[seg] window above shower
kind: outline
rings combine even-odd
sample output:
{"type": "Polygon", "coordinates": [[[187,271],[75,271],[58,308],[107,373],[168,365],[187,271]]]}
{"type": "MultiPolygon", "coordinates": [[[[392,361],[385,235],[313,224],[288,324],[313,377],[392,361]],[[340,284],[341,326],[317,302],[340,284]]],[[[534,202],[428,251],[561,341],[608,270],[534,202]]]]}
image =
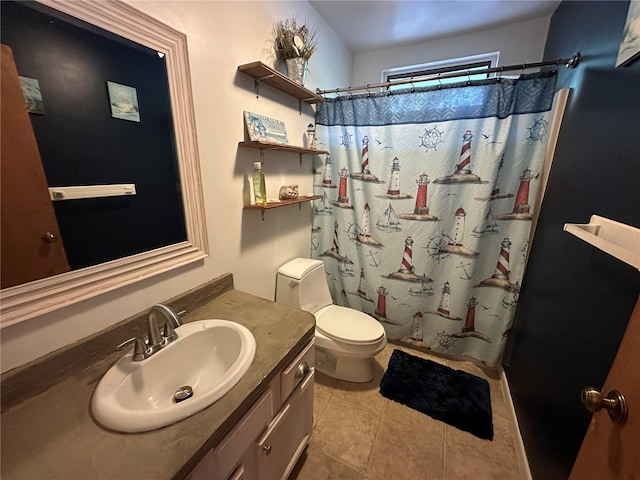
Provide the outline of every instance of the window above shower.
{"type": "Polygon", "coordinates": [[[499,52],[493,52],[484,54],[456,58],[414,65],[390,68],[382,71],[382,82],[408,81],[415,77],[418,81],[396,85],[389,85],[388,90],[434,86],[470,80],[482,80],[490,77],[490,73],[482,72],[498,66],[499,52]],[[463,76],[422,81],[418,78],[439,75],[449,76],[456,73],[467,74],[463,76]]]}

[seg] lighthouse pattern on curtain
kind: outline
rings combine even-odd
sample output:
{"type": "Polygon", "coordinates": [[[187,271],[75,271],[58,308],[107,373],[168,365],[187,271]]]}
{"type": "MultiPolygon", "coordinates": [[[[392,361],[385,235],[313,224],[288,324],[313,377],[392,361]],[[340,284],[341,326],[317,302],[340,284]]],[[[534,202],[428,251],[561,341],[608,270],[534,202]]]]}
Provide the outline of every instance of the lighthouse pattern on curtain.
{"type": "Polygon", "coordinates": [[[314,201],[314,218],[312,236],[312,255],[324,261],[334,302],[368,313],[382,323],[390,340],[398,340],[456,356],[471,356],[492,367],[499,362],[518,301],[539,179],[548,142],[549,106],[546,110],[508,115],[504,118],[488,117],[371,126],[367,121],[330,125],[319,106],[316,137],[319,146],[331,154],[317,160],[314,183],[315,191],[323,199],[314,201]]]}

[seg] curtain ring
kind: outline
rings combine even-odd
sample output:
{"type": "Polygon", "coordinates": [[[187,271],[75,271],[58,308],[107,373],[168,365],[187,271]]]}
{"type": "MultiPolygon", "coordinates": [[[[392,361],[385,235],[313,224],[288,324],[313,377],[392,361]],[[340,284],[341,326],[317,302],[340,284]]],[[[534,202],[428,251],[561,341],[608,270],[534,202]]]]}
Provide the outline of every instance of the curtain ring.
{"type": "Polygon", "coordinates": [[[415,86],[413,82],[413,77],[414,79],[413,75],[411,78],[410,76],[410,83],[411,87],[412,87],[410,91],[412,92],[410,93],[414,93],[415,91],[415,86]]]}
{"type": "Polygon", "coordinates": [[[350,101],[353,97],[353,95],[351,90],[351,86],[349,86],[348,88],[347,86],[347,91],[349,95],[348,94],[348,98],[350,101]]]}
{"type": "Polygon", "coordinates": [[[502,79],[502,75],[504,70],[504,66],[501,66],[498,71],[498,75],[497,82],[500,83],[502,79]]]}
{"type": "Polygon", "coordinates": [[[526,68],[526,64],[524,63],[523,62],[522,66],[519,76],[520,78],[523,75],[524,71],[526,68]]]}
{"type": "Polygon", "coordinates": [[[467,85],[469,85],[470,87],[471,83],[470,70],[467,70],[467,74],[468,80],[467,85]]]}
{"type": "Polygon", "coordinates": [[[438,85],[438,89],[441,89],[442,87],[442,82],[441,73],[438,73],[437,75],[438,85]]]}
{"type": "Polygon", "coordinates": [[[366,88],[367,92],[367,98],[370,98],[372,93],[370,90],[369,84],[367,84],[365,88],[366,88]]]}

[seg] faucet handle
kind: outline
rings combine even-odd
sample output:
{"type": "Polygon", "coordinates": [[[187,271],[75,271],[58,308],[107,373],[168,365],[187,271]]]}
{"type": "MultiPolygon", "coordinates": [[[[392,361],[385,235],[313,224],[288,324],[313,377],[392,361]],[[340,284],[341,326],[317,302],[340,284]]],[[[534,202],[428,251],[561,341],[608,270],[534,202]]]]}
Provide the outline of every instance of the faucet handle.
{"type": "Polygon", "coordinates": [[[135,343],[133,355],[132,361],[139,361],[143,360],[147,357],[146,353],[146,349],[143,340],[139,337],[132,337],[124,342],[117,346],[117,349],[120,350],[132,343],[135,343]]]}

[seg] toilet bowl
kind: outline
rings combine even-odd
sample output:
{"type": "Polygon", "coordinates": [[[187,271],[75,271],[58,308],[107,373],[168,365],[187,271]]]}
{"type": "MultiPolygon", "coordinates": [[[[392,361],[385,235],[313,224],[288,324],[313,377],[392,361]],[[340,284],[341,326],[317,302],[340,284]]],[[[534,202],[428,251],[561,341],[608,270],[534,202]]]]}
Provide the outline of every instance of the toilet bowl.
{"type": "Polygon", "coordinates": [[[314,314],[316,321],[315,339],[316,349],[316,369],[330,377],[352,382],[369,382],[373,377],[372,358],[385,347],[387,342],[384,329],[380,323],[368,315],[355,309],[334,305],[331,298],[322,261],[302,258],[296,258],[279,268],[276,283],[276,302],[293,306],[314,314]]]}

